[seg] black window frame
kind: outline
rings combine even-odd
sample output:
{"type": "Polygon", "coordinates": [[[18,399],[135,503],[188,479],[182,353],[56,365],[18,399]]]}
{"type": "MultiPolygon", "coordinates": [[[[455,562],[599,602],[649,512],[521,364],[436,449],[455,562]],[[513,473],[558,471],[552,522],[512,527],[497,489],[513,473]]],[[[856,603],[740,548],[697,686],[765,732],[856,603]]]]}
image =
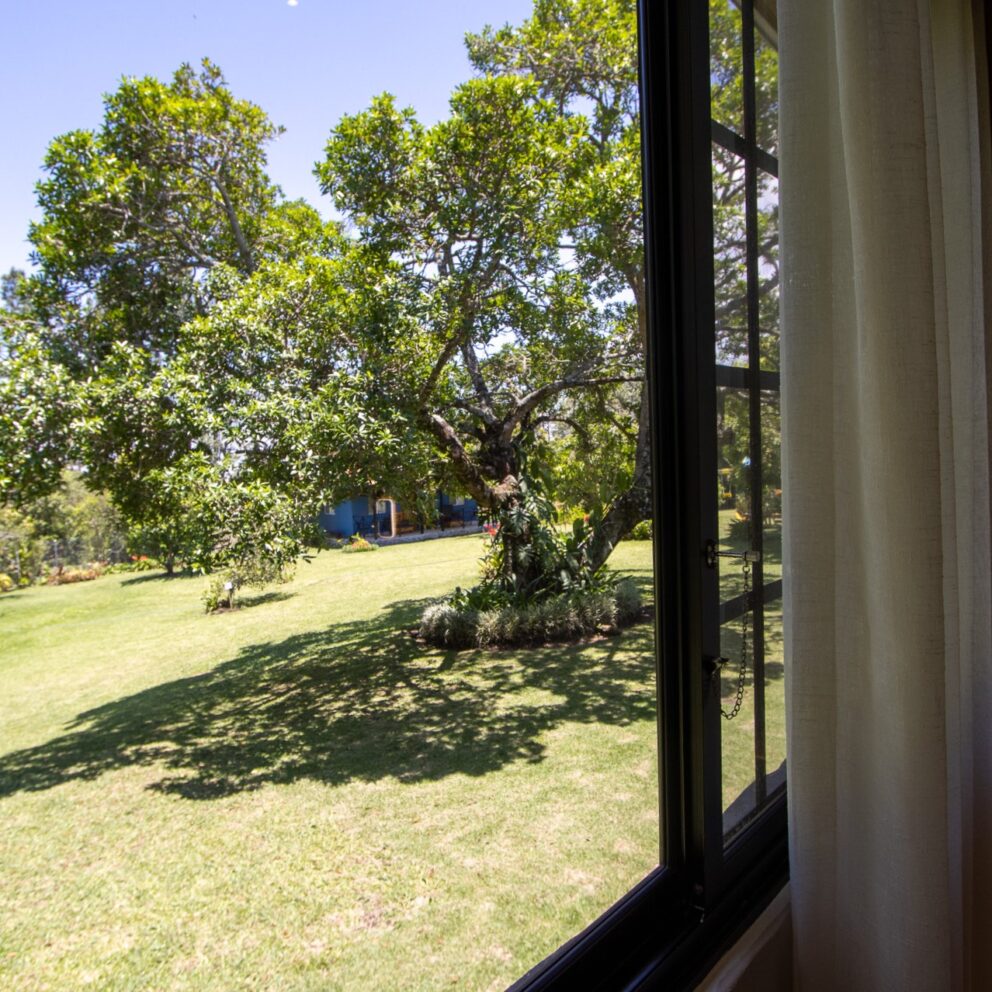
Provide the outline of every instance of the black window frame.
{"type": "MultiPolygon", "coordinates": [[[[637,0],[648,318],[647,375],[651,394],[662,864],[595,922],[512,985],[512,992],[691,988],[771,901],[788,879],[787,819],[785,790],[771,796],[729,845],[725,841],[720,766],[720,696],[707,690],[710,668],[719,650],[718,572],[707,563],[707,545],[714,538],[717,366],[714,357],[712,143],[715,130],[710,118],[709,5],[707,0],[637,0]]],[[[753,0],[744,0],[745,54],[749,45],[753,72],[753,0]]],[[[754,164],[769,165],[764,152],[745,146],[753,183],[754,164]]],[[[769,373],[741,370],[752,388],[765,386],[769,373]]]]}
{"type": "MultiPolygon", "coordinates": [[[[715,359],[713,343],[702,324],[699,329],[699,345],[713,367],[713,379],[702,383],[700,402],[704,427],[702,434],[706,446],[713,440],[716,421],[716,393],[721,388],[745,391],[748,395],[749,519],[748,551],[754,553],[752,592],[725,600],[720,599],[719,580],[724,564],[732,570],[739,564],[733,559],[709,559],[703,590],[704,663],[711,671],[721,652],[720,627],[747,614],[750,621],[752,687],[754,711],[754,769],[753,794],[740,797],[743,812],[728,836],[727,815],[717,790],[708,789],[706,799],[707,838],[714,838],[709,887],[719,889],[723,876],[735,874],[737,864],[748,859],[735,857],[739,843],[747,847],[748,828],[766,808],[781,807],[779,816],[785,816],[785,794],[775,795],[779,777],[766,766],[765,657],[765,606],[783,598],[783,580],[764,581],[764,476],[762,434],[764,427],[763,395],[780,395],[780,369],[762,369],[760,302],[759,206],[760,174],[778,180],[778,159],[760,145],[755,84],[756,24],[755,7],[761,0],[730,0],[741,12],[743,125],[740,134],[715,120],[710,121],[711,143],[741,159],[744,169],[747,366],[724,365],[715,359]],[[715,837],[720,833],[717,821],[722,818],[726,850],[721,857],[715,849],[715,837]],[[705,400],[712,397],[712,409],[705,400]]],[[[704,694],[707,752],[719,746],[723,724],[718,693],[704,694]]],[[[717,521],[717,504],[704,472],[701,487],[704,520],[717,521]]],[[[714,282],[712,255],[707,270],[701,260],[697,278],[701,293],[712,301],[713,293],[702,288],[714,282]]],[[[721,778],[720,756],[707,753],[707,761],[713,777],[721,778]]],[[[718,538],[713,525],[703,536],[704,545],[716,552],[718,538]]],[[[716,449],[705,451],[705,458],[716,462],[716,449]]],[[[710,216],[708,242],[713,242],[713,222],[710,216]]]]}

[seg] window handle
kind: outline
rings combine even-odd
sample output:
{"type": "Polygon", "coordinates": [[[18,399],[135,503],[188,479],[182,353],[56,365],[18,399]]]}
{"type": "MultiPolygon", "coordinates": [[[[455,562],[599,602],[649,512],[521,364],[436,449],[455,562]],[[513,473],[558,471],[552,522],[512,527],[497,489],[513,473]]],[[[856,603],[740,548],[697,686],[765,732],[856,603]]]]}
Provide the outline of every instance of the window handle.
{"type": "Polygon", "coordinates": [[[711,568],[716,567],[718,558],[730,558],[740,560],[747,563],[759,563],[762,559],[761,552],[751,549],[740,552],[718,550],[716,542],[711,539],[706,542],[705,549],[705,558],[707,566],[711,568]]]}

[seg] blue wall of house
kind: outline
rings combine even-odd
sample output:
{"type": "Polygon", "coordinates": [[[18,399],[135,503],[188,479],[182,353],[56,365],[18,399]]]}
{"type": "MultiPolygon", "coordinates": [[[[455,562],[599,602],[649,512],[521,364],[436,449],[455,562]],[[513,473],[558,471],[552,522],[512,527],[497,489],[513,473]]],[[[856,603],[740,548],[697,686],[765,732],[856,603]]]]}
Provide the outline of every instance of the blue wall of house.
{"type": "MultiPolygon", "coordinates": [[[[326,532],[340,537],[349,538],[359,533],[370,535],[373,531],[373,524],[371,500],[367,497],[357,497],[340,503],[332,509],[326,509],[319,514],[319,523],[326,532]]],[[[476,500],[465,498],[461,504],[456,503],[457,498],[441,492],[438,497],[437,503],[442,520],[449,523],[453,521],[464,523],[471,523],[477,521],[478,511],[476,500]]],[[[382,532],[388,531],[390,524],[390,513],[379,513],[379,527],[382,532]]],[[[402,511],[402,505],[397,501],[395,505],[397,513],[402,511]]]]}
{"type": "Polygon", "coordinates": [[[439,507],[442,518],[456,519],[465,522],[477,521],[478,513],[477,501],[470,498],[464,498],[461,504],[456,503],[456,497],[441,492],[439,496],[439,507]]]}
{"type": "Polygon", "coordinates": [[[319,516],[319,523],[326,532],[346,538],[354,535],[359,532],[359,527],[370,514],[369,497],[357,497],[340,503],[331,510],[324,510],[319,516]]]}

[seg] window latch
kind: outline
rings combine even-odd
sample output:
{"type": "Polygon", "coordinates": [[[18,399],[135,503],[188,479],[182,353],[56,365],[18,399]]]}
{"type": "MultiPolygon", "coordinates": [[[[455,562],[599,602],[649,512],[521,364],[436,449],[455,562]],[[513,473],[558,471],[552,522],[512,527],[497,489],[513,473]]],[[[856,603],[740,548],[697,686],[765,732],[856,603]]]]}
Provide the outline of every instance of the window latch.
{"type": "Polygon", "coordinates": [[[729,664],[730,659],[722,656],[716,657],[704,656],[703,661],[703,670],[708,680],[712,681],[722,669],[725,665],[729,664]]]}
{"type": "Polygon", "coordinates": [[[736,559],[748,563],[759,563],[762,559],[761,552],[750,549],[740,552],[718,550],[716,542],[711,539],[706,542],[705,549],[705,560],[708,567],[715,568],[719,558],[727,558],[736,559]]]}

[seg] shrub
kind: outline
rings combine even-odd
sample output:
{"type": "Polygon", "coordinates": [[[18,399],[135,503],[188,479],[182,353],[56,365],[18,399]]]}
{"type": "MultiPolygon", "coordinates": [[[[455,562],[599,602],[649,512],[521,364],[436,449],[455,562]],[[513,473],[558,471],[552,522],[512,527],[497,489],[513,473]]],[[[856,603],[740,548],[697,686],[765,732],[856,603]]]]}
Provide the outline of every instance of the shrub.
{"type": "Polygon", "coordinates": [[[139,556],[131,556],[130,560],[113,564],[104,569],[106,574],[133,573],[160,570],[164,570],[164,566],[157,560],[144,555],[139,556]]]}
{"type": "Polygon", "coordinates": [[[361,537],[355,537],[342,550],[346,553],[356,553],[373,551],[378,550],[378,544],[368,541],[361,537]]]}
{"type": "Polygon", "coordinates": [[[567,594],[546,599],[535,604],[523,617],[518,637],[522,637],[528,642],[537,643],[547,641],[570,640],[596,630],[594,619],[598,612],[592,607],[599,593],[585,594],[567,594]]]}
{"type": "Polygon", "coordinates": [[[579,603],[579,621],[581,625],[581,632],[593,632],[601,627],[612,629],[617,626],[619,612],[617,607],[615,591],[595,591],[582,599],[579,603]]]}
{"type": "Polygon", "coordinates": [[[642,607],[642,599],[639,589],[631,579],[625,579],[618,582],[615,591],[615,601],[618,614],[618,619],[621,624],[631,622],[640,615],[642,607]]]}
{"type": "Polygon", "coordinates": [[[521,463],[517,497],[501,506],[493,529],[487,528],[490,540],[482,563],[483,584],[509,594],[517,605],[590,587],[596,582],[586,547],[593,515],[575,518],[570,529],[564,532],[559,529],[557,509],[544,492],[550,487],[542,466],[538,465],[540,479],[532,479],[521,463]]]}
{"type": "Polygon", "coordinates": [[[513,598],[510,594],[494,585],[486,584],[481,584],[467,590],[457,587],[447,601],[460,610],[491,611],[512,604],[513,598]]]}
{"type": "Polygon", "coordinates": [[[213,575],[201,596],[201,600],[207,613],[217,612],[222,609],[232,609],[236,607],[238,594],[243,587],[261,588],[274,583],[284,583],[290,581],[294,570],[294,566],[261,556],[253,556],[234,563],[229,570],[213,575]]]}
{"type": "Polygon", "coordinates": [[[223,609],[230,609],[234,606],[236,594],[236,587],[228,574],[219,574],[211,577],[207,586],[201,596],[201,600],[207,613],[213,613],[223,609]]]}
{"type": "Polygon", "coordinates": [[[636,524],[625,537],[624,540],[648,541],[653,539],[653,524],[651,520],[644,520],[636,524]]]}
{"type": "Polygon", "coordinates": [[[750,518],[746,515],[742,515],[738,510],[731,520],[728,531],[729,540],[734,543],[747,544],[750,539],[750,518]]]}
{"type": "Polygon", "coordinates": [[[0,593],[4,593],[12,590],[15,586],[14,580],[10,576],[5,573],[0,573],[0,593]]]}
{"type": "Polygon", "coordinates": [[[422,616],[420,631],[421,636],[430,643],[440,646],[463,648],[475,646],[477,634],[478,614],[472,610],[460,609],[447,602],[438,602],[427,607],[422,616]]]}
{"type": "Polygon", "coordinates": [[[94,580],[98,578],[104,573],[105,567],[102,563],[92,563],[86,568],[60,568],[50,573],[46,579],[46,584],[56,586],[94,580]]]}
{"type": "Polygon", "coordinates": [[[428,606],[422,614],[420,634],[428,643],[449,648],[482,648],[574,640],[604,629],[614,629],[637,618],[641,609],[641,598],[636,585],[629,579],[615,583],[612,587],[578,590],[538,600],[521,606],[509,601],[500,602],[498,596],[484,586],[466,592],[459,589],[448,599],[428,606]]]}
{"type": "Polygon", "coordinates": [[[294,569],[292,565],[284,564],[262,556],[255,556],[237,562],[231,566],[227,577],[234,585],[235,590],[243,587],[262,588],[267,585],[275,583],[285,583],[291,580],[294,569]]]}

